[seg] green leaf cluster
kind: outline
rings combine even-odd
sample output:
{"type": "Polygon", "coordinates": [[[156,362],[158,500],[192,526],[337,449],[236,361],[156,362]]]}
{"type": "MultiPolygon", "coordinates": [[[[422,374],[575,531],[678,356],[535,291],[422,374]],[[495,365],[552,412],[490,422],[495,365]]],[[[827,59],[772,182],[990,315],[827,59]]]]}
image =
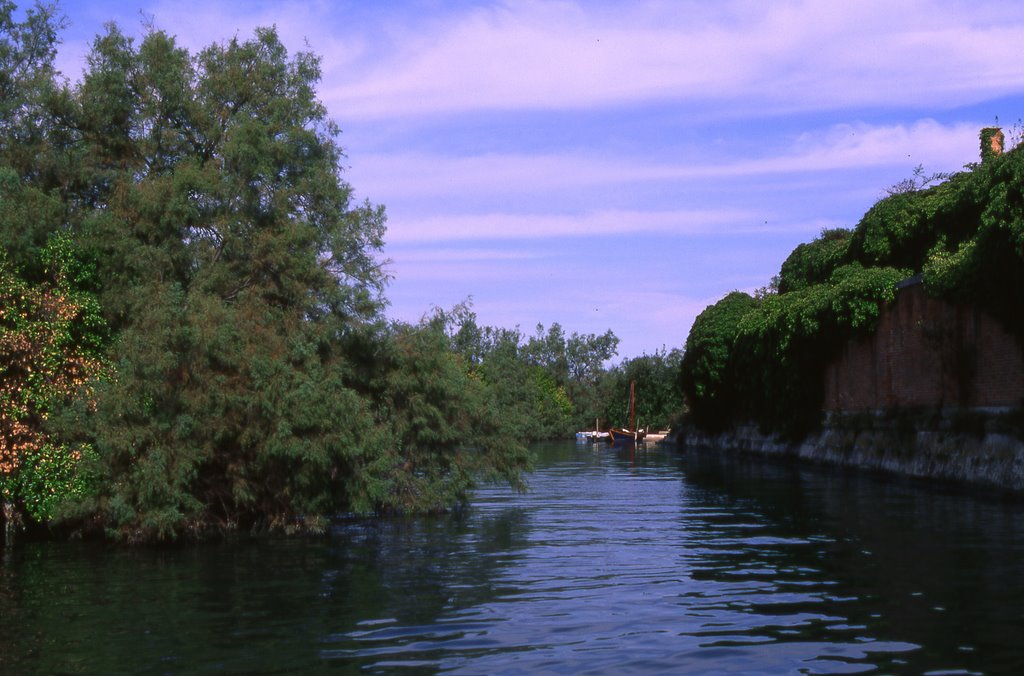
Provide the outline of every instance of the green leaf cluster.
{"type": "Polygon", "coordinates": [[[908,276],[908,271],[889,267],[865,268],[858,263],[851,263],[836,269],[827,282],[788,293],[769,296],[753,310],[742,317],[737,328],[732,376],[739,389],[733,413],[758,422],[762,428],[793,437],[800,437],[818,425],[823,399],[823,377],[825,366],[838,357],[842,348],[850,339],[868,334],[877,324],[881,304],[894,299],[897,283],[908,276]]]}
{"type": "Polygon", "coordinates": [[[679,376],[680,388],[687,403],[689,413],[695,424],[704,429],[718,431],[731,422],[739,406],[740,384],[735,377],[735,347],[741,320],[758,306],[756,300],[747,293],[734,291],[704,310],[696,319],[687,338],[679,376]]]}
{"type": "Polygon", "coordinates": [[[1024,286],[1024,151],[1019,147],[1004,154],[992,156],[974,168],[963,182],[961,199],[974,207],[969,217],[960,224],[961,236],[940,235],[930,248],[922,269],[926,288],[933,294],[978,307],[1001,321],[1014,336],[1024,343],[1024,318],[1020,311],[1024,286]]]}
{"type": "Polygon", "coordinates": [[[380,386],[379,415],[390,441],[376,468],[387,487],[381,493],[384,507],[391,511],[436,511],[466,500],[477,479],[507,483],[518,488],[525,488],[521,474],[529,465],[529,455],[513,419],[508,417],[502,406],[502,383],[497,385],[490,382],[460,354],[450,349],[450,334],[444,313],[439,313],[415,326],[400,324],[392,328],[393,339],[386,343],[382,361],[384,377],[380,386]]]}
{"type": "MultiPolygon", "coordinates": [[[[713,432],[743,421],[757,422],[763,429],[798,438],[817,425],[822,405],[824,368],[834,359],[849,339],[869,333],[877,323],[881,304],[893,299],[898,282],[908,276],[908,271],[889,267],[867,268],[856,262],[836,267],[825,282],[794,284],[789,292],[770,294],[760,300],[735,291],[699,315],[690,331],[680,372],[680,382],[694,425],[713,432]]],[[[814,250],[814,246],[805,248],[801,253],[814,250]]]]}
{"type": "Polygon", "coordinates": [[[87,444],[72,448],[66,444],[56,445],[45,443],[41,446],[26,449],[17,471],[0,482],[0,490],[6,499],[21,505],[29,517],[39,523],[46,523],[59,517],[63,509],[77,501],[90,498],[95,492],[98,480],[93,469],[97,460],[94,449],[87,444]]]}
{"type": "Polygon", "coordinates": [[[51,433],[51,417],[71,402],[90,404],[94,401],[94,389],[109,371],[102,352],[110,339],[96,296],[83,288],[89,281],[89,268],[76,256],[72,243],[64,233],[54,233],[38,255],[45,281],[30,283],[0,252],[0,435],[0,494],[5,502],[16,505],[37,521],[44,522],[54,517],[65,503],[92,494],[96,481],[87,464],[92,452],[89,444],[56,440],[51,433]]]}
{"type": "Polygon", "coordinates": [[[811,242],[798,245],[782,264],[777,283],[777,291],[781,294],[802,290],[828,281],[835,270],[845,262],[853,233],[849,230],[837,228],[822,231],[821,235],[811,242]]]}

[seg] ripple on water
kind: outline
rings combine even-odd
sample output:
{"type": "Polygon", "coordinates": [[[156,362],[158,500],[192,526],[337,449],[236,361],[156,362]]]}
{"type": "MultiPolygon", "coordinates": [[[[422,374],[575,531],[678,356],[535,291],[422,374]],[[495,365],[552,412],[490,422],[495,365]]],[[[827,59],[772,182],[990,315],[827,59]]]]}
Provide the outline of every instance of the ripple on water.
{"type": "MultiPolygon", "coordinates": [[[[433,665],[456,673],[551,670],[632,672],[687,671],[712,673],[781,670],[842,673],[873,669],[869,656],[881,653],[896,654],[917,649],[913,643],[863,640],[864,626],[822,609],[835,607],[836,598],[827,592],[835,583],[813,564],[818,550],[835,544],[831,537],[780,534],[776,523],[748,511],[691,503],[678,483],[661,476],[643,481],[643,501],[635,499],[635,484],[625,498],[616,483],[637,481],[627,470],[598,476],[581,494],[579,472],[557,473],[543,484],[540,494],[519,497],[514,503],[526,513],[526,544],[492,582],[503,591],[474,606],[452,609],[431,627],[409,626],[347,633],[343,639],[356,643],[355,653],[383,659],[377,665],[433,665]]],[[[508,507],[508,501],[486,500],[476,516],[483,519],[508,507]]]]}
{"type": "Polygon", "coordinates": [[[495,673],[923,673],[931,671],[1015,673],[1024,659],[1020,638],[1024,589],[1024,509],[840,474],[692,453],[635,453],[549,446],[526,494],[485,486],[470,510],[443,517],[340,521],[329,539],[123,553],[53,542],[5,554],[0,571],[3,621],[19,630],[0,634],[0,673],[260,672],[297,673],[322,671],[495,673]]]}

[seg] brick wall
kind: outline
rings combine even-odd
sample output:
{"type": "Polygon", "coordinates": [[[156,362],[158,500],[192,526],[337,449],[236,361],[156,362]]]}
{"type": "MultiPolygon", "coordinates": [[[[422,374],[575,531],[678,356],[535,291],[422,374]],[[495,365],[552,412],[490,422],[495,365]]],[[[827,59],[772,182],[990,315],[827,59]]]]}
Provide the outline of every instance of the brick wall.
{"type": "Polygon", "coordinates": [[[858,411],[905,407],[1014,407],[1024,403],[1024,349],[995,320],[974,309],[929,297],[920,282],[903,286],[894,302],[884,308],[876,332],[869,339],[848,343],[839,359],[825,371],[825,411],[858,411]]]}

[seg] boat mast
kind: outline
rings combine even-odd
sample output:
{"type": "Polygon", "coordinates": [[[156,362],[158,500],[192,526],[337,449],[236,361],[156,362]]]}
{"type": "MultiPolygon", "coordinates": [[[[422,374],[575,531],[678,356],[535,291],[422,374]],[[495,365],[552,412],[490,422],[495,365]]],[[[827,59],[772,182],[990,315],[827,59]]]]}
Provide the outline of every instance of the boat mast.
{"type": "Polygon", "coordinates": [[[636,431],[635,424],[635,381],[631,380],[630,385],[630,431],[634,432],[636,431]]]}

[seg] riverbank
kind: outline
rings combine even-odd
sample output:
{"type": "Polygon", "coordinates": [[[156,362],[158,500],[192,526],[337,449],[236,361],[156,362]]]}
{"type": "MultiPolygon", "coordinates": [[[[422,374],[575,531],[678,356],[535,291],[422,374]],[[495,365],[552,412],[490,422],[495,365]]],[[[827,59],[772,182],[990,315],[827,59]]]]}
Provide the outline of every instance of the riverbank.
{"type": "Polygon", "coordinates": [[[884,472],[920,478],[956,482],[1024,493],[1024,414],[1019,409],[992,411],[895,411],[849,414],[829,413],[820,431],[796,443],[761,433],[755,425],[738,426],[724,433],[711,435],[689,428],[673,431],[673,437],[680,446],[702,447],[725,451],[791,458],[805,461],[884,472]]]}

